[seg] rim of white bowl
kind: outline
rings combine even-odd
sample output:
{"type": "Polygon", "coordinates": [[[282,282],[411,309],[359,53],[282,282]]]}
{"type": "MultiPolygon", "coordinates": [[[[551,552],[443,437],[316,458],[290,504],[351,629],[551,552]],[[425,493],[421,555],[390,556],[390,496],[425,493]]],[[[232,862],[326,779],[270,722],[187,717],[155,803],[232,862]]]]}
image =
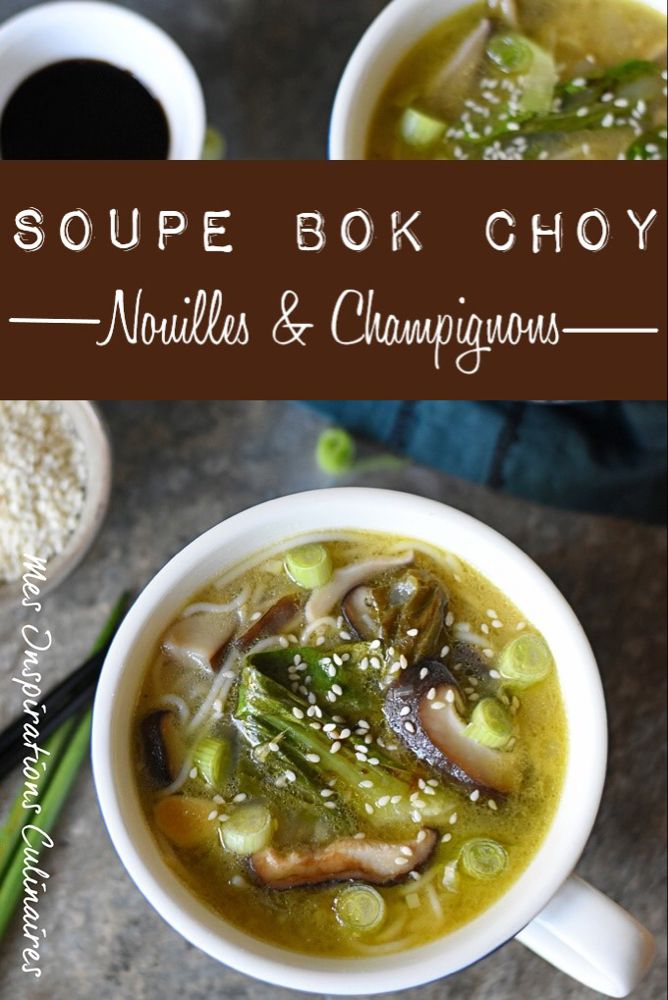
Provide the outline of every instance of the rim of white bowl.
{"type": "Polygon", "coordinates": [[[488,955],[517,934],[546,905],[574,867],[591,832],[603,789],[607,752],[607,724],[601,682],[591,648],[576,615],[546,574],[512,542],[475,518],[433,500],[398,492],[363,488],[333,488],[277,498],[230,517],[191,542],[157,573],[128,613],[109,651],[98,687],[94,710],[92,746],[94,776],[102,814],[116,851],[133,881],[158,913],[186,939],[212,957],[237,970],[273,984],[309,992],[340,995],[372,994],[414,987],[454,973],[488,955]],[[246,556],[306,533],[326,535],[332,522],[344,529],[379,530],[429,542],[470,562],[501,588],[543,633],[555,653],[569,726],[569,754],[563,791],[552,822],[534,858],[501,899],[469,923],[434,942],[399,954],[370,959],[341,960],[320,958],[282,949],[245,934],[199,901],[163,860],[141,810],[130,757],[130,722],[139,683],[131,664],[145,665],[160,633],[194,590],[246,556]],[[444,545],[441,536],[446,530],[453,543],[444,545]],[[502,569],[511,587],[498,580],[502,569]],[[526,600],[517,602],[517,589],[525,593],[526,600]],[[384,526],[399,521],[399,531],[384,526]]]}

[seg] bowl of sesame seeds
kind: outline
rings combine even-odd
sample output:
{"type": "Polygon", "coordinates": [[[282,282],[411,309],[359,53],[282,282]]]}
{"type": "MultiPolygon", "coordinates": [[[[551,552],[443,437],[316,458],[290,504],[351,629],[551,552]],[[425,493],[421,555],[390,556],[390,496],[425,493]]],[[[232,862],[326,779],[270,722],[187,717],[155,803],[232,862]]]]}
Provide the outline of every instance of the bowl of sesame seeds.
{"type": "Polygon", "coordinates": [[[0,405],[0,584],[0,611],[18,606],[21,599],[24,572],[36,572],[45,578],[40,584],[41,594],[51,590],[64,580],[83,558],[99,531],[107,509],[111,482],[111,450],[108,434],[98,409],[89,400],[1,400],[0,405]]]}

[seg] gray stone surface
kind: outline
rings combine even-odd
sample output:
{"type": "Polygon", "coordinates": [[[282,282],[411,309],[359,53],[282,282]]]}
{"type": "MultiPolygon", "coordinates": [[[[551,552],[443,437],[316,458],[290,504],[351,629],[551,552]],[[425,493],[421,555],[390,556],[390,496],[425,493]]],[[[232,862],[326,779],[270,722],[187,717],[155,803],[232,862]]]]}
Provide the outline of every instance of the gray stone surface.
{"type": "MultiPolygon", "coordinates": [[[[384,4],[382,0],[179,0],[121,0],[122,5],[150,17],[173,36],[191,59],[202,82],[210,121],[226,135],[229,158],[270,159],[317,159],[325,157],[328,120],[335,89],[345,63],[362,32],[384,4]]],[[[35,4],[35,0],[0,0],[0,20],[35,4]]]]}
{"type": "MultiPolygon", "coordinates": [[[[665,736],[665,531],[621,521],[554,511],[513,500],[424,468],[411,466],[362,478],[360,482],[399,488],[443,500],[484,519],[527,550],[558,584],[580,616],[598,657],[610,707],[611,739],[609,777],[598,822],[578,871],[636,914],[663,941],[665,934],[665,736]]],[[[183,544],[224,517],[274,495],[329,484],[312,462],[313,446],[322,425],[319,418],[293,404],[257,402],[105,403],[115,451],[115,475],[111,509],[103,531],[82,566],[49,599],[45,614],[58,642],[44,665],[52,683],[80,662],[121,588],[141,585],[183,544]]],[[[0,947],[0,997],[100,1000],[214,997],[280,1000],[290,992],[268,987],[220,966],[181,940],[145,902],[121,868],[100,819],[87,764],[68,802],[46,862],[51,879],[39,911],[47,931],[42,980],[36,984],[20,972],[21,929],[15,923],[0,947]]],[[[544,1000],[586,1000],[593,995],[513,942],[497,954],[449,980],[399,995],[405,1000],[540,998],[544,1000]]],[[[8,680],[20,658],[20,614],[0,618],[0,725],[16,714],[20,698],[8,680]]],[[[656,965],[635,995],[639,1000],[658,1000],[665,995],[665,947],[661,942],[656,965]]],[[[0,790],[0,809],[8,802],[14,783],[6,782],[0,790]]]]}

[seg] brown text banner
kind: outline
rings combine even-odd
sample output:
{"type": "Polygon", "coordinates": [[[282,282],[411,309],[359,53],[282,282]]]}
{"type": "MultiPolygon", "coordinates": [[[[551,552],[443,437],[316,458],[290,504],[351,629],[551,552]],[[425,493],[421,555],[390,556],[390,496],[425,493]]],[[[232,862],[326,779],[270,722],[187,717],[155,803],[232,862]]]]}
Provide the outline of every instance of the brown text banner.
{"type": "Polygon", "coordinates": [[[664,398],[666,383],[666,171],[664,163],[299,163],[277,162],[197,163],[18,163],[0,162],[0,329],[4,394],[169,397],[183,394],[221,397],[584,398],[664,398]]]}

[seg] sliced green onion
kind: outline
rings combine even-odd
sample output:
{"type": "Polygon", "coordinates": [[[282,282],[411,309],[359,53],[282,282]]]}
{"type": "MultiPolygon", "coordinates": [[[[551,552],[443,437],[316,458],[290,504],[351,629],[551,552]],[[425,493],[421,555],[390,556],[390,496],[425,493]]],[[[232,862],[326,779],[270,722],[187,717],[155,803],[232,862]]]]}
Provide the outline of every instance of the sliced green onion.
{"type": "Polygon", "coordinates": [[[367,932],[377,929],[384,921],[386,914],[386,907],[384,899],[378,891],[370,886],[357,884],[345,888],[335,896],[333,905],[337,919],[342,926],[354,932],[367,932]]]}
{"type": "Polygon", "coordinates": [[[404,112],[399,123],[402,138],[410,145],[418,147],[430,146],[442,137],[445,131],[445,123],[414,108],[409,107],[404,112]]]}
{"type": "Polygon", "coordinates": [[[266,847],[270,842],[273,829],[273,822],[272,815],[266,807],[259,803],[249,803],[240,806],[222,826],[222,838],[225,848],[238,855],[248,856],[266,847]]]}
{"type": "Polygon", "coordinates": [[[494,698],[485,698],[478,702],[473,710],[470,721],[465,730],[466,736],[483,745],[492,748],[499,749],[506,746],[512,735],[513,731],[512,719],[502,704],[494,698]]]}
{"type": "Polygon", "coordinates": [[[507,866],[508,859],[507,854],[503,846],[494,840],[486,838],[473,838],[463,845],[460,852],[460,860],[466,872],[472,877],[482,880],[490,880],[495,878],[503,872],[507,866]]]}
{"type": "Polygon", "coordinates": [[[526,72],[531,66],[533,59],[533,48],[531,43],[526,37],[514,32],[502,32],[494,35],[487,46],[487,55],[496,66],[504,72],[510,74],[518,74],[526,72]]]}
{"type": "Polygon", "coordinates": [[[354,466],[356,454],[355,442],[349,433],[340,428],[330,428],[321,434],[317,443],[315,455],[317,464],[326,473],[330,475],[340,475],[350,470],[354,466]]]}
{"type": "Polygon", "coordinates": [[[287,554],[285,560],[285,569],[292,580],[300,586],[309,590],[324,585],[330,578],[332,574],[332,560],[326,547],[319,543],[310,543],[291,550],[287,554]]]}
{"type": "Polygon", "coordinates": [[[193,756],[193,764],[197,769],[202,778],[213,788],[219,789],[223,783],[230,760],[230,749],[227,741],[212,737],[208,737],[201,740],[194,749],[193,756]]]}
{"type": "Polygon", "coordinates": [[[517,110],[522,116],[548,113],[552,108],[555,88],[559,80],[553,56],[527,37],[514,33],[496,34],[491,40],[488,47],[488,56],[502,72],[520,77],[516,84],[518,89],[517,110]]]}
{"type": "Polygon", "coordinates": [[[553,667],[553,661],[551,653],[546,643],[541,637],[531,634],[525,634],[510,642],[502,651],[499,658],[498,668],[503,678],[519,688],[526,688],[544,679],[553,667]]]}

